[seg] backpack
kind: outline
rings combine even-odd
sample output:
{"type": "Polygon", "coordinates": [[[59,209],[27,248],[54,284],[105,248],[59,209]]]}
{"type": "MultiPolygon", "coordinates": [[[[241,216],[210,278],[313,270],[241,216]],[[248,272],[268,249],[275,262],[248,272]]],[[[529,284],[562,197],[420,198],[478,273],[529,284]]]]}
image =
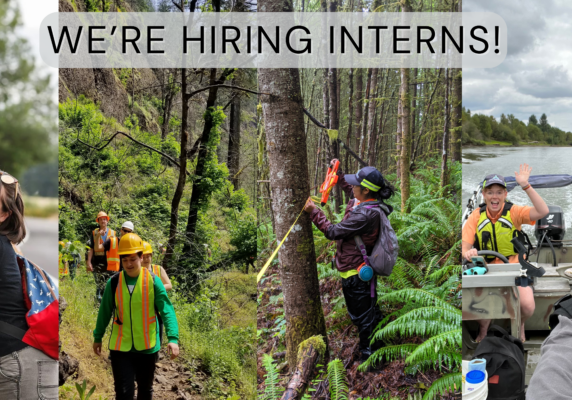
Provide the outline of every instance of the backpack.
{"type": "Polygon", "coordinates": [[[378,237],[370,255],[367,255],[366,249],[364,243],[359,235],[355,236],[354,239],[364,258],[364,260],[373,270],[377,275],[384,276],[389,276],[392,272],[394,265],[396,264],[399,248],[396,234],[387,217],[391,211],[382,203],[376,201],[359,204],[356,209],[363,207],[376,210],[380,216],[380,228],[378,237]]]}
{"type": "Polygon", "coordinates": [[[41,351],[53,359],[57,360],[59,356],[59,297],[56,281],[45,271],[16,252],[17,263],[20,270],[24,300],[27,308],[26,319],[28,327],[27,332],[6,322],[0,322],[0,331],[21,341],[41,351]]]}
{"type": "Polygon", "coordinates": [[[488,395],[487,399],[494,400],[525,400],[525,370],[524,349],[522,341],[510,335],[503,329],[496,325],[492,325],[489,329],[488,334],[479,344],[474,353],[473,359],[484,358],[486,361],[486,369],[488,376],[488,395]],[[495,331],[500,333],[502,336],[496,336],[495,331]]]}
{"type": "Polygon", "coordinates": [[[552,332],[559,322],[558,316],[561,315],[568,318],[572,319],[572,294],[568,294],[560,299],[554,304],[554,309],[553,313],[549,316],[549,325],[552,332]]]}

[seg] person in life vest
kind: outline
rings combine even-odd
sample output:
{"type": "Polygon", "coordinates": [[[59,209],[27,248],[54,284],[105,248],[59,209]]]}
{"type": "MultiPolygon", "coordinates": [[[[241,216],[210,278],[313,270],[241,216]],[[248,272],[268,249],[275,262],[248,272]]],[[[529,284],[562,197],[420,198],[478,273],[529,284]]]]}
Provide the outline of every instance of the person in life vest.
{"type": "Polygon", "coordinates": [[[98,213],[96,218],[99,228],[94,229],[91,234],[88,244],[89,248],[86,265],[88,272],[93,272],[96,285],[96,300],[100,303],[105,284],[108,278],[109,280],[109,275],[107,272],[107,259],[104,244],[109,237],[115,237],[117,236],[114,230],[108,228],[109,216],[104,212],[102,211],[98,213]]]}
{"type": "MultiPolygon", "coordinates": [[[[26,235],[26,229],[24,221],[24,205],[17,180],[6,172],[0,171],[0,373],[0,399],[36,400],[40,398],[58,399],[58,362],[39,350],[29,345],[20,339],[3,330],[7,325],[17,329],[27,332],[29,328],[26,317],[29,310],[24,299],[22,278],[16,256],[16,245],[22,242],[26,235]]],[[[57,321],[56,326],[46,327],[46,331],[57,329],[57,321]]]]}
{"type": "MultiPolygon", "coordinates": [[[[466,260],[471,261],[471,257],[477,256],[479,250],[494,250],[507,257],[510,263],[518,263],[518,254],[510,241],[516,236],[522,235],[521,228],[523,224],[534,225],[536,221],[547,215],[549,211],[548,207],[541,197],[528,182],[532,169],[526,164],[521,164],[519,172],[515,172],[515,178],[517,183],[528,196],[533,206],[519,206],[506,201],[508,194],[504,177],[497,174],[491,174],[486,176],[483,183],[483,197],[485,202],[481,207],[474,210],[469,217],[463,228],[462,235],[462,255],[466,260]]],[[[535,307],[533,291],[531,287],[519,287],[521,310],[521,341],[525,341],[524,325],[526,320],[531,317],[534,312],[535,307]]],[[[486,336],[491,320],[480,320],[480,331],[476,339],[478,343],[486,336]]],[[[499,258],[485,258],[488,263],[503,263],[499,258]]]]}
{"type": "Polygon", "coordinates": [[[166,290],[169,291],[172,289],[172,284],[165,270],[162,266],[156,264],[152,264],[153,251],[152,247],[149,243],[144,241],[143,243],[144,247],[142,263],[142,266],[152,271],[155,275],[159,277],[163,283],[166,290]]]}
{"type": "Polygon", "coordinates": [[[119,242],[121,237],[126,234],[134,232],[134,224],[130,221],[125,221],[122,225],[120,231],[119,237],[110,237],[105,241],[103,246],[106,252],[107,268],[106,274],[108,279],[113,274],[121,269],[119,256],[118,251],[119,242]]]}
{"type": "Polygon", "coordinates": [[[178,327],[175,312],[161,280],[146,268],[142,268],[143,243],[140,237],[132,232],[122,236],[119,245],[119,252],[123,269],[107,281],[98,315],[94,336],[93,349],[96,355],[101,356],[102,340],[110,320],[113,320],[109,343],[110,357],[117,400],[134,400],[136,380],[138,389],[137,400],[152,400],[155,365],[161,345],[159,335],[157,315],[163,319],[168,339],[167,347],[172,359],[179,355],[178,338],[178,327]]]}
{"type": "MultiPolygon", "coordinates": [[[[371,298],[371,281],[363,281],[358,274],[358,268],[364,263],[363,257],[354,240],[355,236],[360,235],[366,247],[367,252],[370,253],[379,236],[380,218],[379,213],[372,209],[357,206],[369,202],[378,202],[384,205],[391,213],[393,208],[383,202],[394,194],[394,189],[390,184],[375,167],[366,167],[361,169],[355,174],[345,174],[338,169],[338,183],[350,199],[346,208],[342,222],[335,224],[328,221],[323,211],[316,207],[311,198],[308,199],[304,209],[309,215],[315,226],[324,234],[327,239],[336,241],[336,248],[335,265],[342,278],[342,288],[348,311],[353,324],[358,327],[359,335],[359,350],[363,361],[384,344],[378,341],[370,345],[371,335],[383,318],[382,312],[377,304],[377,293],[371,298]]],[[[338,161],[334,159],[331,163],[338,161]]]]}

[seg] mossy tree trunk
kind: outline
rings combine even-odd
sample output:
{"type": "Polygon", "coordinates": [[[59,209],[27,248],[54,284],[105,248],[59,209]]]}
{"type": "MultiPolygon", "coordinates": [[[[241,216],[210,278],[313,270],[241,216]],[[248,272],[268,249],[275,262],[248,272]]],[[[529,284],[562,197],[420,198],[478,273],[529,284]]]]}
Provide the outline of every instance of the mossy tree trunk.
{"type": "MultiPolygon", "coordinates": [[[[298,69],[258,69],[259,91],[273,94],[262,96],[262,103],[267,149],[270,171],[270,180],[276,237],[280,240],[284,237],[302,209],[310,193],[306,139],[304,135],[304,118],[301,102],[300,78],[298,69]]],[[[284,297],[284,310],[287,327],[286,334],[287,360],[291,370],[296,366],[298,345],[304,340],[316,335],[326,336],[326,327],[320,298],[312,224],[308,215],[304,211],[279,252],[280,273],[284,297]]],[[[293,8],[291,0],[259,0],[258,11],[275,12],[291,12],[293,8]]]]}

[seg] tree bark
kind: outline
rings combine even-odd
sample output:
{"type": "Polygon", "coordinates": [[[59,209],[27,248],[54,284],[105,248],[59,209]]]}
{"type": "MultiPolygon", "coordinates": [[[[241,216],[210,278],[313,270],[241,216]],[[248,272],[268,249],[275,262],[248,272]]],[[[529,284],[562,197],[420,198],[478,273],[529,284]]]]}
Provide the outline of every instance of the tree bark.
{"type": "Polygon", "coordinates": [[[229,128],[229,139],[227,163],[230,180],[233,185],[235,190],[239,190],[239,182],[238,177],[235,177],[239,170],[240,162],[240,139],[241,131],[240,133],[241,101],[241,96],[235,96],[231,101],[229,128]]]}
{"type": "Polygon", "coordinates": [[[180,202],[182,197],[186,180],[186,176],[188,137],[187,129],[188,117],[188,101],[186,97],[187,84],[186,69],[181,69],[182,112],[181,113],[181,134],[179,166],[179,175],[177,185],[171,204],[169,232],[165,255],[163,259],[162,266],[166,271],[170,271],[171,263],[177,239],[178,219],[178,214],[180,202]]]}
{"type": "Polygon", "coordinates": [[[453,150],[452,155],[452,162],[461,161],[461,138],[462,130],[461,132],[462,120],[462,69],[456,68],[451,70],[453,75],[453,86],[452,111],[453,113],[451,121],[452,145],[453,150]]]}
{"type": "Polygon", "coordinates": [[[411,103],[411,99],[409,91],[409,68],[402,68],[400,72],[401,74],[401,82],[400,95],[402,107],[402,111],[401,118],[402,132],[401,155],[400,160],[401,184],[401,208],[402,212],[408,212],[407,201],[410,195],[410,177],[409,164],[410,166],[411,134],[410,128],[411,122],[410,111],[411,103]]]}
{"type": "MultiPolygon", "coordinates": [[[[348,77],[349,85],[349,92],[348,115],[349,113],[348,130],[346,140],[347,147],[352,148],[351,139],[352,135],[353,123],[353,80],[354,70],[352,67],[349,71],[349,79],[348,77]]],[[[349,158],[349,152],[346,151],[345,154],[344,173],[350,173],[349,158]]]]}
{"type": "MultiPolygon", "coordinates": [[[[364,107],[363,126],[360,133],[359,158],[364,159],[365,149],[365,143],[367,135],[368,119],[369,113],[369,102],[367,104],[364,100],[363,109],[364,107]]],[[[373,68],[368,68],[367,78],[366,91],[364,99],[370,100],[371,96],[372,88],[372,76],[373,68]]]]}
{"type": "MultiPolygon", "coordinates": [[[[362,127],[363,113],[363,68],[358,68],[356,72],[356,91],[355,98],[356,96],[355,107],[355,143],[356,147],[353,148],[359,153],[360,140],[360,136],[362,127]]],[[[359,169],[359,164],[357,160],[355,162],[355,170],[359,169]]]]}
{"type": "MultiPolygon", "coordinates": [[[[274,96],[263,96],[263,110],[270,170],[270,177],[272,192],[272,206],[276,220],[275,231],[277,239],[284,237],[304,205],[310,193],[307,160],[306,139],[303,135],[303,111],[298,102],[301,98],[299,78],[299,71],[295,69],[259,69],[259,85],[263,92],[271,92],[274,96]]],[[[288,363],[292,368],[296,363],[298,345],[304,340],[315,335],[326,335],[325,321],[321,304],[311,221],[307,213],[303,213],[279,253],[280,271],[284,297],[284,309],[287,326],[286,337],[287,357],[288,363]]],[[[278,5],[283,4],[275,0],[263,0],[258,2],[259,8],[265,6],[266,11],[279,11],[278,5]]]]}
{"type": "Polygon", "coordinates": [[[449,142],[449,77],[449,69],[446,69],[445,76],[446,87],[445,90],[444,126],[443,132],[442,149],[441,176],[440,182],[443,189],[448,183],[448,173],[447,162],[449,142]]]}

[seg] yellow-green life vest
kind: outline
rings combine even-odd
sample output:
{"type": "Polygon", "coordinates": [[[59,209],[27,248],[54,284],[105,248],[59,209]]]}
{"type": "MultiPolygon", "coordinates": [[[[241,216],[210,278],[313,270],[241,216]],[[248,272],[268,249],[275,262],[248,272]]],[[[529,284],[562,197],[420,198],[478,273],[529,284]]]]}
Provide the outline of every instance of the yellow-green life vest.
{"type": "MultiPolygon", "coordinates": [[[[521,232],[515,228],[510,213],[513,203],[505,202],[502,213],[497,222],[493,224],[486,212],[486,205],[481,206],[480,211],[480,217],[477,224],[474,247],[478,250],[488,250],[495,251],[507,257],[518,254],[511,241],[515,236],[519,236],[521,232]]],[[[497,257],[491,256],[484,256],[487,261],[492,261],[497,257]]]]}
{"type": "Polygon", "coordinates": [[[152,267],[152,271],[156,276],[160,278],[161,276],[161,267],[162,266],[153,264],[152,267]]]}
{"type": "Polygon", "coordinates": [[[109,345],[110,350],[115,350],[125,352],[131,351],[132,347],[139,351],[146,350],[154,348],[156,344],[157,326],[154,299],[154,291],[153,276],[146,268],[142,268],[132,293],[130,295],[125,278],[125,271],[121,271],[119,274],[117,287],[115,291],[115,313],[109,345]]]}

